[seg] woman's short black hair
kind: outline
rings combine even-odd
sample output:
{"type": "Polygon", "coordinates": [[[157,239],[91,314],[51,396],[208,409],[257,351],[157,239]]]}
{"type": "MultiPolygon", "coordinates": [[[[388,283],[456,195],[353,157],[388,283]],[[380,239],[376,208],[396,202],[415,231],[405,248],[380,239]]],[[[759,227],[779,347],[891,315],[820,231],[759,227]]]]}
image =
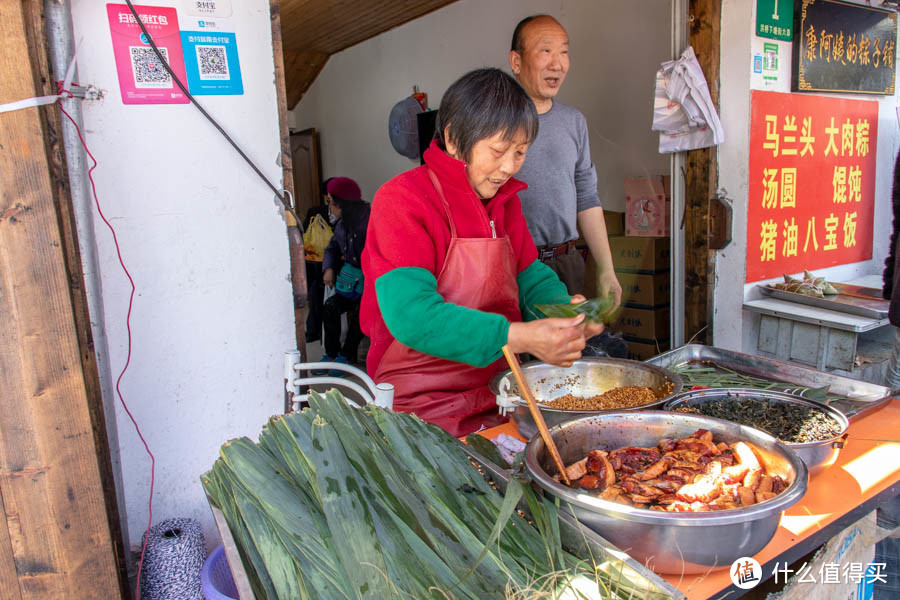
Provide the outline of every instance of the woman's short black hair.
{"type": "Polygon", "coordinates": [[[472,150],[477,142],[502,132],[506,141],[511,140],[520,131],[524,132],[527,144],[533,142],[538,133],[538,116],[533,102],[517,81],[508,74],[497,68],[481,68],[465,74],[448,88],[441,101],[435,135],[441,148],[446,150],[445,130],[449,129],[449,141],[456,146],[463,160],[469,162],[472,150]]]}
{"type": "Polygon", "coordinates": [[[326,196],[328,195],[327,187],[329,182],[333,179],[333,177],[329,177],[320,183],[320,199],[322,204],[325,205],[327,204],[327,200],[326,196]]]}

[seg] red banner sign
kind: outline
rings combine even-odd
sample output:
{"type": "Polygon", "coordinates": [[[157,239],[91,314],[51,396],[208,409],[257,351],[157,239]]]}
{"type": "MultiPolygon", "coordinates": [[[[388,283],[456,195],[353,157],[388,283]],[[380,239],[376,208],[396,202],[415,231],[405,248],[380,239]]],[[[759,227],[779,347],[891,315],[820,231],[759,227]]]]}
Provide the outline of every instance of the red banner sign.
{"type": "Polygon", "coordinates": [[[878,114],[878,102],[753,90],[752,95],[749,170],[749,193],[746,282],[753,282],[782,275],[872,259],[872,245],[878,114]]]}

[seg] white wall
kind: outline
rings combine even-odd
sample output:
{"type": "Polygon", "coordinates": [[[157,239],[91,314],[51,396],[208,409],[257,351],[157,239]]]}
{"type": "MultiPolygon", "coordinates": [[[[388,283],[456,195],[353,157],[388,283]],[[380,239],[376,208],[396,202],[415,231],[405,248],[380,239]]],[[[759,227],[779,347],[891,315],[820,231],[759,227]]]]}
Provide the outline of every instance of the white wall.
{"type": "MultiPolygon", "coordinates": [[[[75,39],[84,38],[78,55],[79,81],[107,91],[101,101],[83,103],[87,143],[100,164],[93,173],[103,211],[116,228],[123,257],[137,288],[130,322],[134,350],[120,389],[156,459],[153,522],[176,516],[198,518],[203,524],[209,546],[217,542],[217,534],[198,477],[211,466],[222,443],[233,437],[257,434],[269,416],[282,410],[282,352],[295,345],[288,251],[284,220],[269,189],[192,105],[122,105],[104,1],[72,0],[75,39]]],[[[280,148],[268,1],[234,1],[233,29],[237,36],[245,94],[238,96],[198,96],[199,100],[276,185],[281,185],[281,170],[276,162],[280,148]]],[[[115,379],[126,360],[127,341],[125,322],[130,287],[120,268],[109,230],[95,217],[105,322],[110,366],[115,379]]],[[[129,419],[116,400],[119,445],[130,545],[139,544],[147,523],[151,463],[129,419]]],[[[173,0],[155,0],[154,5],[182,7],[173,0]]]]}
{"type": "Polygon", "coordinates": [[[624,2],[617,0],[561,0],[552,3],[536,0],[462,0],[332,56],[299,104],[292,111],[291,125],[298,130],[314,126],[320,133],[324,176],[351,176],[360,183],[365,198],[370,199],[381,184],[397,174],[419,164],[394,152],[389,140],[387,122],[392,106],[411,93],[413,84],[428,93],[430,105],[436,109],[446,88],[464,72],[484,66],[497,66],[509,70],[507,57],[513,29],[521,17],[544,12],[555,16],[569,31],[572,65],[558,99],[582,110],[590,127],[592,156],[598,170],[600,196],[610,210],[624,210],[623,177],[668,173],[669,159],[657,153],[658,137],[650,132],[653,88],[659,63],[670,58],[671,0],[624,2]]]}
{"type": "MultiPolygon", "coordinates": [[[[743,301],[761,297],[756,282],[744,285],[747,244],[747,215],[751,89],[765,89],[778,92],[790,92],[790,63],[792,48],[791,42],[779,42],[779,60],[787,64],[786,77],[768,87],[752,73],[752,54],[761,50],[763,41],[755,35],[756,3],[745,0],[723,0],[722,12],[721,77],[720,112],[726,131],[726,142],[719,147],[719,184],[734,202],[733,241],[729,247],[717,253],[713,344],[733,350],[754,351],[756,346],[756,331],[754,325],[759,318],[742,310],[743,301]]],[[[870,275],[880,275],[887,255],[892,223],[891,195],[894,159],[900,146],[900,132],[896,112],[900,99],[900,90],[892,96],[836,95],[842,97],[879,101],[879,111],[873,242],[873,258],[868,261],[815,270],[817,274],[834,281],[847,281],[870,275]]]]}

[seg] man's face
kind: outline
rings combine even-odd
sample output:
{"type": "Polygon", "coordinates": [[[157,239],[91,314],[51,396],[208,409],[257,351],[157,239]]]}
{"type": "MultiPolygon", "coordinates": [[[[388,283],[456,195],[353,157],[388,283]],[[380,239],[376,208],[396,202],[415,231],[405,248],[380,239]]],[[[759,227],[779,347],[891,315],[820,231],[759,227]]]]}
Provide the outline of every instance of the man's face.
{"type": "Polygon", "coordinates": [[[522,33],[523,44],[521,53],[514,50],[510,54],[510,65],[519,82],[536,104],[546,103],[556,96],[564,80],[569,68],[569,41],[565,29],[551,18],[538,18],[527,24],[522,33]]]}

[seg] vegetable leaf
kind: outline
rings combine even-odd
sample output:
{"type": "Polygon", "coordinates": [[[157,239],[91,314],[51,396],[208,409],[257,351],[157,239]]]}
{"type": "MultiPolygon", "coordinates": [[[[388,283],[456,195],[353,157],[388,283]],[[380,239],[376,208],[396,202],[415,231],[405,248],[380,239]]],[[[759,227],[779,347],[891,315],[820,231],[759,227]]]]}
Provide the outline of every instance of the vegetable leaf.
{"type": "Polygon", "coordinates": [[[579,304],[540,304],[535,307],[547,317],[554,318],[569,318],[578,316],[580,314],[585,314],[587,320],[597,323],[607,323],[611,321],[614,310],[614,300],[608,297],[606,298],[597,298],[591,299],[579,304]]]}

